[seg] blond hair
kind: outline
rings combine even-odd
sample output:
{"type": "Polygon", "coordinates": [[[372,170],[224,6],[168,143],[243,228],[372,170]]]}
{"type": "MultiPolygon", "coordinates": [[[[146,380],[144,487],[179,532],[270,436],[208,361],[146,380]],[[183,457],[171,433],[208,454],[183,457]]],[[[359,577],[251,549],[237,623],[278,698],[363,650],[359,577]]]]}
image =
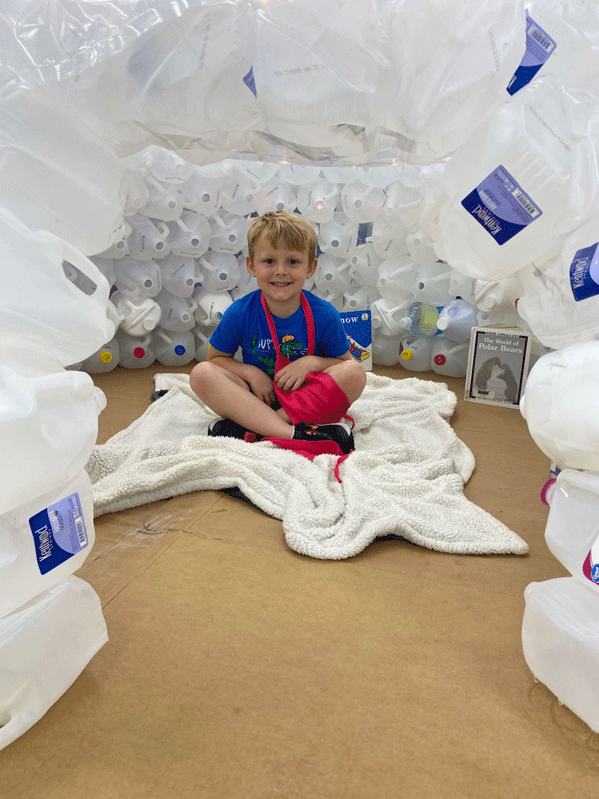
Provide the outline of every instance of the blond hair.
{"type": "Polygon", "coordinates": [[[248,256],[253,262],[256,243],[262,232],[268,241],[275,247],[284,247],[288,249],[307,253],[309,265],[316,259],[317,235],[309,222],[300,216],[283,211],[267,212],[253,220],[248,232],[248,256]]]}

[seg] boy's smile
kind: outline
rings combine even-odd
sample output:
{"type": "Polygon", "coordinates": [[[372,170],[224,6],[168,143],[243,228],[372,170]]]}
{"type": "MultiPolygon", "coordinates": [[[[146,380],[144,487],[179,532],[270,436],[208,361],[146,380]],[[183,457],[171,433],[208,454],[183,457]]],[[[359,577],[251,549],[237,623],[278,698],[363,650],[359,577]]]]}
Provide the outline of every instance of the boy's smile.
{"type": "Polygon", "coordinates": [[[300,297],[305,281],[314,274],[317,264],[317,259],[310,265],[307,253],[273,245],[262,233],[255,244],[253,261],[248,257],[246,261],[248,272],[256,278],[258,286],[262,291],[270,311],[277,316],[284,318],[293,314],[300,305],[300,297]]]}

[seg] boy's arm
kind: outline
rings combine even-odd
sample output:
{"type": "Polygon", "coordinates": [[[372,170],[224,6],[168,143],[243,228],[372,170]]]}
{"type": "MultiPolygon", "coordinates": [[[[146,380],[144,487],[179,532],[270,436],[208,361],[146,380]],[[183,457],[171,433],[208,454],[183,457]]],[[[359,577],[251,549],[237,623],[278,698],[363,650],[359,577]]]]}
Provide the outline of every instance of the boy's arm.
{"type": "Polygon", "coordinates": [[[206,357],[206,361],[212,362],[232,374],[240,378],[247,383],[251,391],[263,401],[268,404],[272,404],[276,400],[272,381],[268,375],[256,366],[237,361],[232,355],[218,350],[209,344],[206,357]]]}
{"type": "Polygon", "coordinates": [[[291,391],[300,387],[304,381],[308,373],[313,372],[320,372],[342,361],[351,360],[352,356],[348,350],[345,354],[335,358],[306,355],[293,361],[280,370],[275,375],[275,381],[278,387],[287,391],[291,391]]]}

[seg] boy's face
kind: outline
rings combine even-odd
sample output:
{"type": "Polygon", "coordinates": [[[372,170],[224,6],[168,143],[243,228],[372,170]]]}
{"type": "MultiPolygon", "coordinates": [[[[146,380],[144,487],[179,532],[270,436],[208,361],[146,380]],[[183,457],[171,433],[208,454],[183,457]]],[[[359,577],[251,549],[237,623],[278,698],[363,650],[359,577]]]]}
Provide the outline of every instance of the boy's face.
{"type": "Polygon", "coordinates": [[[262,291],[268,304],[274,309],[286,310],[294,305],[298,306],[300,295],[306,280],[314,274],[317,266],[317,259],[309,263],[307,252],[291,250],[272,245],[262,232],[256,243],[253,260],[247,257],[246,261],[248,272],[256,278],[258,286],[262,291]]]}

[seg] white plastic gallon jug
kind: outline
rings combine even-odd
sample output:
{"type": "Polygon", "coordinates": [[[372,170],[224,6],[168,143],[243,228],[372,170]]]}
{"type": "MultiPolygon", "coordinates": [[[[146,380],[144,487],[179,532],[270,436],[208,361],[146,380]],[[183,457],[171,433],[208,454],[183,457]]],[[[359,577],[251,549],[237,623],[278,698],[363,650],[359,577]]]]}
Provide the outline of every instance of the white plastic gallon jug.
{"type": "Polygon", "coordinates": [[[469,342],[458,342],[452,341],[443,336],[432,339],[432,369],[438,374],[454,377],[466,377],[469,352],[469,342]]]}
{"type": "Polygon", "coordinates": [[[91,126],[83,124],[76,114],[69,114],[63,105],[44,97],[45,87],[34,89],[32,84],[27,90],[3,91],[0,119],[0,203],[32,229],[46,230],[63,239],[82,253],[88,255],[100,253],[122,238],[124,233],[124,209],[127,193],[128,171],[122,160],[96,136],[91,126]]]}
{"type": "Polygon", "coordinates": [[[366,185],[358,180],[345,184],[340,191],[340,199],[341,207],[346,217],[356,223],[372,222],[381,212],[385,198],[385,193],[382,188],[366,185]]]}
{"type": "Polygon", "coordinates": [[[350,267],[349,272],[353,280],[360,284],[375,287],[378,277],[378,268],[382,259],[377,253],[372,243],[368,243],[358,246],[353,254],[349,255],[348,260],[350,267]]]}
{"type": "Polygon", "coordinates": [[[373,363],[377,365],[393,366],[399,364],[402,335],[385,336],[380,334],[378,330],[373,330],[372,335],[372,353],[373,363]]]}
{"type": "Polygon", "coordinates": [[[190,209],[184,209],[180,217],[168,223],[169,233],[166,242],[171,252],[178,256],[187,256],[198,258],[208,251],[211,237],[211,229],[207,217],[190,209]]]}
{"type": "Polygon", "coordinates": [[[231,305],[233,301],[228,291],[212,292],[207,291],[202,287],[195,290],[192,296],[196,301],[198,306],[195,311],[194,316],[197,324],[212,327],[216,327],[226,309],[231,305]]]}
{"type": "Polygon", "coordinates": [[[108,342],[95,353],[86,359],[81,364],[80,369],[89,374],[98,374],[112,371],[119,365],[119,345],[114,337],[110,342],[108,342]]]}
{"type": "Polygon", "coordinates": [[[597,733],[599,728],[599,598],[594,592],[571,577],[566,577],[528,584],[524,594],[526,603],[522,627],[522,642],[524,658],[534,677],[545,685],[565,705],[597,733]]]}
{"type": "Polygon", "coordinates": [[[211,178],[194,171],[181,188],[184,197],[183,204],[183,208],[193,210],[207,217],[209,217],[217,211],[220,207],[220,201],[221,181],[215,178],[211,178]]]}
{"type": "Polygon", "coordinates": [[[210,248],[213,250],[235,254],[241,251],[247,245],[247,233],[251,224],[250,220],[243,217],[235,216],[225,211],[221,211],[211,216],[209,221],[211,228],[210,248]]]}
{"type": "Polygon", "coordinates": [[[595,217],[565,239],[561,248],[544,261],[538,261],[521,271],[522,292],[518,298],[517,311],[540,341],[546,346],[555,349],[599,337],[599,218],[595,217]]]}
{"type": "Polygon", "coordinates": [[[318,242],[320,248],[323,252],[340,257],[345,257],[356,250],[357,245],[358,229],[358,225],[347,219],[343,214],[335,213],[330,221],[321,224],[319,229],[318,242]]]}
{"type": "Polygon", "coordinates": [[[407,337],[401,341],[399,364],[408,371],[423,372],[431,370],[432,350],[433,339],[429,339],[420,337],[407,337]]]}
{"type": "Polygon", "coordinates": [[[3,457],[0,461],[0,514],[10,510],[72,478],[84,467],[96,442],[99,414],[106,404],[106,399],[102,391],[94,385],[90,376],[84,372],[63,371],[28,378],[5,366],[0,364],[0,440],[2,444],[3,457]]]}
{"type": "Polygon", "coordinates": [[[401,257],[408,255],[409,251],[406,243],[407,231],[396,222],[389,220],[380,214],[373,222],[371,234],[365,241],[371,244],[374,248],[380,260],[392,258],[401,257]]]}
{"type": "Polygon", "coordinates": [[[349,270],[349,264],[345,261],[325,253],[319,257],[318,269],[316,275],[316,285],[318,290],[322,292],[327,292],[334,295],[344,294],[350,287],[352,283],[352,279],[349,270]]]}
{"type": "MultiPolygon", "coordinates": [[[[558,473],[549,498],[550,508],[545,531],[545,540],[550,551],[568,570],[577,579],[585,584],[599,589],[599,554],[597,552],[596,542],[599,535],[599,474],[568,469],[563,469],[558,473]]],[[[596,598],[599,602],[599,590],[596,598]]]]}
{"type": "Polygon", "coordinates": [[[95,540],[91,481],[86,471],[82,467],[76,476],[0,515],[0,618],[31,599],[77,570],[88,556],[95,540]]]}
{"type": "Polygon", "coordinates": [[[476,281],[475,296],[475,303],[480,310],[506,314],[513,314],[516,306],[516,302],[521,296],[523,292],[523,287],[518,275],[512,275],[499,281],[491,282],[480,280],[476,281]]]}
{"type": "Polygon", "coordinates": [[[155,299],[161,310],[160,327],[166,330],[180,333],[192,330],[195,325],[194,313],[197,307],[197,302],[191,297],[178,297],[166,291],[162,291],[155,299]]]}
{"type": "Polygon", "coordinates": [[[449,289],[451,277],[451,270],[447,263],[432,261],[419,266],[416,273],[412,287],[412,292],[415,300],[424,303],[443,306],[449,299],[449,289]]]}
{"type": "Polygon", "coordinates": [[[120,330],[116,334],[115,338],[119,345],[120,359],[120,365],[129,369],[141,369],[146,368],[152,365],[157,358],[151,346],[151,334],[149,333],[142,337],[130,335],[124,331],[120,330]]]}
{"type": "Polygon", "coordinates": [[[339,195],[339,190],[338,186],[322,177],[318,177],[314,182],[300,187],[297,197],[297,206],[300,214],[311,222],[322,223],[328,222],[332,219],[337,203],[339,195]]]}
{"type": "Polygon", "coordinates": [[[194,258],[188,256],[176,255],[172,253],[164,259],[160,261],[160,267],[162,275],[161,280],[163,288],[175,296],[184,297],[190,297],[195,287],[196,281],[199,277],[199,269],[194,258]]]}
{"type": "Polygon", "coordinates": [[[392,223],[397,221],[407,233],[414,232],[418,229],[421,204],[424,191],[423,187],[407,185],[401,180],[395,182],[388,187],[382,209],[382,215],[392,223]]]}
{"type": "Polygon", "coordinates": [[[234,288],[237,284],[241,276],[241,272],[238,260],[233,253],[229,252],[213,251],[209,251],[197,261],[202,269],[202,278],[201,282],[202,286],[206,291],[213,292],[226,291],[234,288]]]}
{"type": "Polygon", "coordinates": [[[99,597],[90,585],[76,577],[71,576],[0,620],[0,723],[0,748],[7,746],[35,724],[71,685],[96,653],[109,640],[99,597]]]}
{"type": "Polygon", "coordinates": [[[131,232],[127,239],[129,254],[133,259],[140,261],[164,258],[169,252],[169,247],[167,241],[169,233],[169,229],[165,222],[157,219],[155,223],[141,212],[128,219],[131,228],[131,232]]]}
{"type": "Polygon", "coordinates": [[[404,302],[407,306],[412,295],[412,289],[417,270],[417,267],[408,256],[401,258],[389,258],[381,262],[378,267],[378,276],[376,286],[381,296],[385,299],[396,304],[404,302]]]}
{"type": "Polygon", "coordinates": [[[472,328],[477,326],[478,322],[478,313],[476,308],[464,300],[460,299],[455,299],[446,304],[440,312],[437,327],[447,339],[457,342],[469,341],[472,328]]]}
{"type": "Polygon", "coordinates": [[[599,393],[597,389],[597,375],[599,371],[599,340],[570,346],[540,357],[529,372],[520,406],[521,412],[526,421],[531,435],[537,445],[549,458],[560,466],[599,472],[599,393]]]}
{"type": "Polygon", "coordinates": [[[405,241],[405,245],[414,263],[421,265],[436,261],[437,259],[434,246],[434,241],[419,228],[407,234],[405,241]]]}
{"type": "Polygon", "coordinates": [[[0,208],[0,262],[2,266],[2,285],[0,293],[0,334],[19,334],[37,342],[63,367],[87,357],[114,336],[115,324],[108,317],[106,311],[110,288],[106,279],[90,260],[58,237],[46,231],[32,231],[4,208],[0,208]]]}
{"type": "Polygon", "coordinates": [[[396,305],[384,299],[379,299],[372,303],[371,308],[371,321],[372,329],[381,335],[393,337],[401,334],[402,339],[406,337],[406,328],[401,324],[409,312],[409,306],[406,306],[402,303],[396,305]]]}
{"type": "Polygon", "coordinates": [[[118,290],[128,295],[135,294],[138,298],[147,297],[155,297],[162,290],[162,280],[159,262],[149,259],[140,261],[130,256],[127,256],[115,262],[115,284],[118,290]]]}
{"type": "Polygon", "coordinates": [[[119,331],[123,331],[133,336],[143,336],[154,329],[161,320],[161,308],[154,300],[148,297],[143,297],[116,292],[111,296],[122,319],[119,331]]]}
{"type": "Polygon", "coordinates": [[[163,330],[159,329],[152,334],[152,346],[157,359],[162,365],[169,366],[181,366],[189,363],[195,358],[195,350],[196,344],[193,331],[190,329],[184,332],[178,332],[165,329],[163,330]]]}
{"type": "Polygon", "coordinates": [[[277,176],[274,180],[260,186],[255,195],[255,209],[259,215],[269,212],[279,211],[283,210],[289,213],[293,213],[297,205],[297,197],[292,187],[279,181],[277,176]]]}
{"type": "Polygon", "coordinates": [[[597,104],[585,96],[566,91],[549,74],[533,81],[504,103],[479,127],[447,164],[435,202],[421,215],[421,225],[434,241],[437,256],[465,274],[485,281],[495,281],[514,273],[557,246],[561,237],[587,219],[596,208],[598,189],[594,167],[597,150],[597,104]]]}

